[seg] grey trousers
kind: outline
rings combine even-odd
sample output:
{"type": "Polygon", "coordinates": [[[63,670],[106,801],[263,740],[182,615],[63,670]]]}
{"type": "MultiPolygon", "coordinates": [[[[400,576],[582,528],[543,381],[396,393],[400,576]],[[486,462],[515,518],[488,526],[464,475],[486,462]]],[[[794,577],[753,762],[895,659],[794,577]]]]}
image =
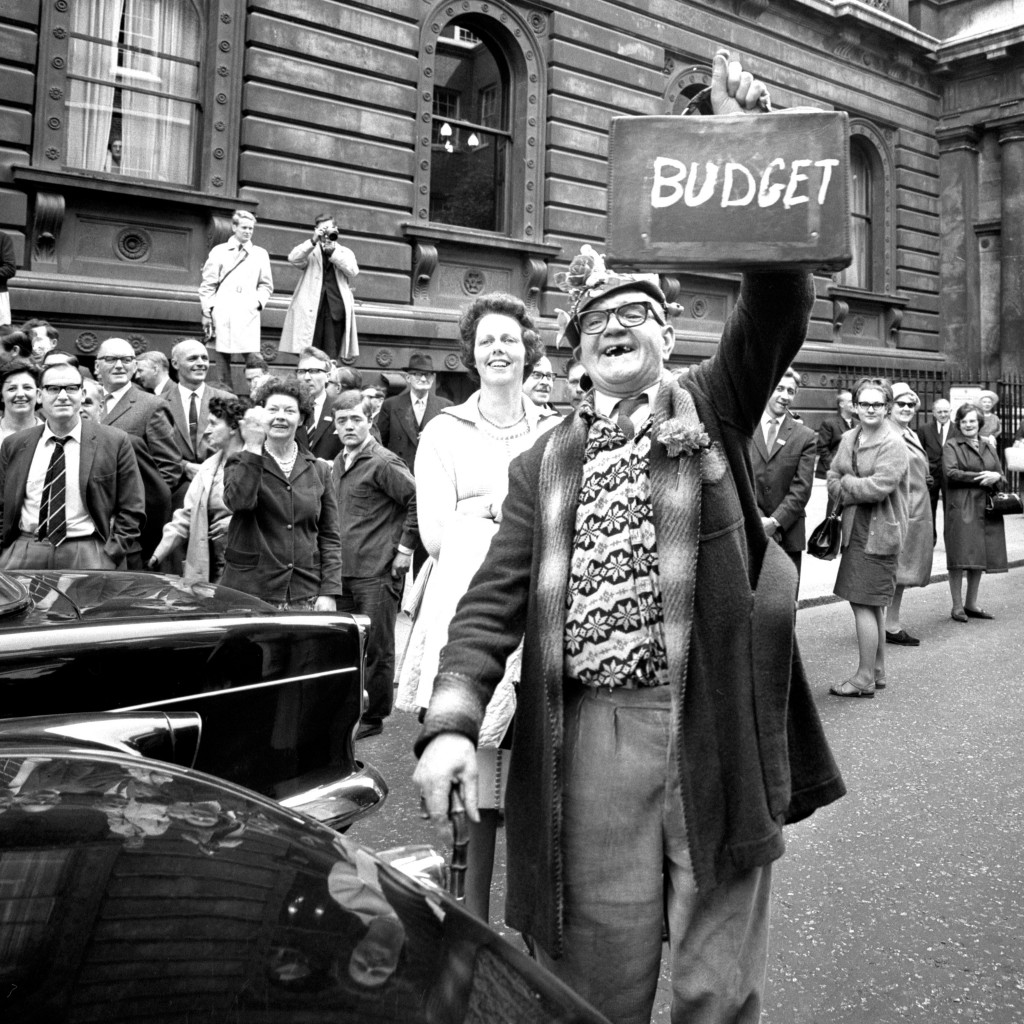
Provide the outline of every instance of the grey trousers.
{"type": "Polygon", "coordinates": [[[601,691],[581,688],[566,701],[563,825],[566,905],[565,956],[555,961],[538,949],[540,961],[617,1024],[649,1024],[661,967],[663,923],[668,922],[673,1024],[753,1024],[759,1019],[767,960],[771,866],[744,872],[708,892],[698,892],[693,879],[676,760],[671,691],[668,686],[649,689],[601,691]]]}

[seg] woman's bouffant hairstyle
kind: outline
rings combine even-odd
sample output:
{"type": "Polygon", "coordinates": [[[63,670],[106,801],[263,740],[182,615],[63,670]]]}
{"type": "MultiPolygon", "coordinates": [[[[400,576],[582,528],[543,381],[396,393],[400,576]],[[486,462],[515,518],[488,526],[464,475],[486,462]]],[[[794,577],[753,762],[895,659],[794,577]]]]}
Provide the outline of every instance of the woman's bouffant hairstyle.
{"type": "Polygon", "coordinates": [[[852,395],[855,405],[859,400],[859,396],[864,389],[873,389],[880,390],[883,394],[887,412],[891,410],[894,401],[894,397],[891,383],[888,379],[879,377],[865,377],[858,380],[852,388],[852,395]]]}
{"type": "Polygon", "coordinates": [[[313,404],[306,391],[296,379],[271,376],[260,386],[255,397],[255,405],[264,406],[269,398],[274,395],[280,395],[294,398],[297,401],[300,415],[304,421],[312,414],[313,404]]]}
{"type": "Polygon", "coordinates": [[[23,373],[29,375],[33,380],[37,388],[40,384],[41,374],[35,365],[26,360],[18,358],[0,359],[0,389],[10,377],[23,373]]]}
{"type": "Polygon", "coordinates": [[[480,381],[474,358],[475,336],[479,320],[490,314],[497,314],[509,317],[519,323],[526,352],[523,376],[524,380],[528,377],[537,363],[545,354],[538,332],[524,302],[517,297],[504,293],[491,293],[479,297],[465,310],[459,321],[460,357],[471,379],[476,383],[480,381]]]}
{"type": "Polygon", "coordinates": [[[240,425],[245,413],[252,405],[249,399],[240,397],[222,398],[218,396],[211,396],[209,403],[209,413],[226,423],[233,430],[240,431],[240,425]]]}
{"type": "Polygon", "coordinates": [[[975,412],[978,417],[979,429],[984,426],[986,415],[982,408],[976,403],[971,400],[959,405],[953,417],[955,425],[959,428],[964,417],[971,412],[975,412]]]}

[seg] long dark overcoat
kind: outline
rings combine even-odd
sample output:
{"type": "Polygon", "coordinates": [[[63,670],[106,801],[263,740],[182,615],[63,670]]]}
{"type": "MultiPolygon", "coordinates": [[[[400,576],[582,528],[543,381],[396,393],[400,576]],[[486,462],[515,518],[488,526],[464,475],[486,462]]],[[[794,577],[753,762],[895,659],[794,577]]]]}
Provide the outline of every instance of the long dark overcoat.
{"type": "MultiPolygon", "coordinates": [[[[943,449],[943,467],[947,490],[944,523],[944,536],[948,569],[980,569],[990,573],[1006,572],[1008,568],[1003,518],[987,519],[984,513],[987,489],[975,484],[975,474],[987,470],[1002,473],[999,459],[991,445],[984,441],[980,443],[980,454],[961,436],[950,435],[943,449]]],[[[1001,477],[999,489],[1007,489],[1007,481],[1001,477]]]]}
{"type": "MultiPolygon", "coordinates": [[[[781,828],[844,794],[844,785],[823,734],[794,640],[796,571],[777,544],[768,545],[754,496],[748,452],[751,434],[770,392],[802,344],[812,298],[808,276],[797,274],[746,276],[717,354],[678,383],[666,374],[653,409],[655,435],[670,417],[707,431],[713,446],[700,455],[672,458],[663,443],[653,440],[650,459],[651,504],[656,529],[667,657],[678,731],[679,769],[696,883],[704,891],[731,874],[778,859],[784,848],[781,828]]],[[[538,940],[553,957],[561,956],[564,903],[561,837],[562,817],[563,673],[565,608],[587,427],[575,413],[512,462],[501,526],[453,621],[417,750],[439,732],[454,730],[476,740],[485,705],[525,629],[523,664],[506,806],[508,845],[507,922],[538,940]]]]}

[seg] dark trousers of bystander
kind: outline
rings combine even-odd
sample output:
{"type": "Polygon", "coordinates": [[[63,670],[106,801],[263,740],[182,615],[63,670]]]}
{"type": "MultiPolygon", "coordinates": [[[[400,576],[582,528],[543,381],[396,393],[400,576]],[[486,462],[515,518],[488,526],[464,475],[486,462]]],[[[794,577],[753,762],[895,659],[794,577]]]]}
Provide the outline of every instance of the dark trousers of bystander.
{"type": "Polygon", "coordinates": [[[394,696],[395,656],[395,625],[405,580],[396,580],[390,574],[369,578],[343,577],[343,595],[337,610],[364,614],[371,620],[367,640],[366,674],[364,685],[368,695],[368,702],[362,716],[363,724],[378,725],[391,713],[394,696]]]}

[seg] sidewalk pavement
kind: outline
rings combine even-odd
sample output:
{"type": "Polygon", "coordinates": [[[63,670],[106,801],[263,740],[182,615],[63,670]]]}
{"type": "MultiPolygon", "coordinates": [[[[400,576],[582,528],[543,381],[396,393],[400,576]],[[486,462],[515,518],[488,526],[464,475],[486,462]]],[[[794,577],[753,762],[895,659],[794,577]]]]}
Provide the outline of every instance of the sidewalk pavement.
{"type": "MultiPolygon", "coordinates": [[[[799,608],[805,608],[840,600],[832,593],[840,560],[824,561],[810,556],[805,551],[803,555],[799,593],[799,608]]],[[[1004,521],[1008,561],[1010,568],[1024,566],[1024,515],[1007,516],[1004,521]]],[[[815,479],[811,498],[807,507],[806,533],[809,537],[811,532],[825,517],[827,501],[825,481],[815,479]]],[[[941,504],[937,511],[937,525],[938,539],[935,547],[931,583],[948,580],[943,533],[943,512],[941,504]]]]}

